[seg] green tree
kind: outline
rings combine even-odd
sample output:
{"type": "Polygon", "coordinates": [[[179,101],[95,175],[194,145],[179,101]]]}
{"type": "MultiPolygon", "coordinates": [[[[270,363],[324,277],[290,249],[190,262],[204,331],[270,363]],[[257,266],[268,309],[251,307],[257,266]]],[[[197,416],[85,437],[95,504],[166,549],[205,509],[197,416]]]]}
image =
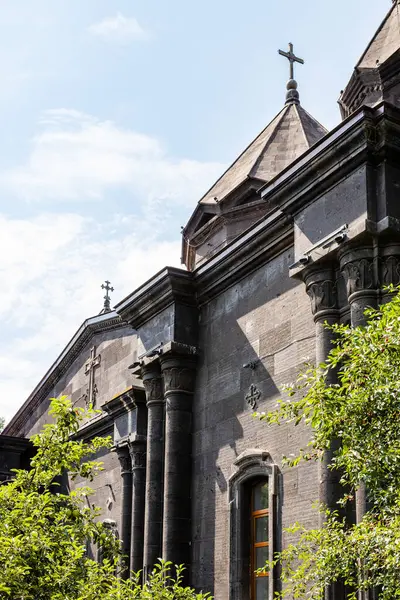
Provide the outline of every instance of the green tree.
{"type": "Polygon", "coordinates": [[[298,523],[288,530],[297,535],[297,542],[291,545],[276,557],[276,562],[281,563],[284,586],[282,597],[305,598],[320,600],[327,585],[342,580],[348,587],[350,600],[356,600],[358,591],[377,587],[382,600],[400,599],[400,309],[400,296],[397,292],[390,302],[375,310],[367,310],[367,326],[353,329],[343,324],[331,327],[336,338],[335,344],[325,364],[308,368],[299,378],[296,384],[286,388],[287,398],[279,402],[275,411],[257,416],[271,425],[289,422],[299,425],[302,421],[312,428],[312,437],[307,448],[299,450],[299,455],[293,459],[284,459],[288,465],[295,466],[302,460],[320,460],[324,452],[331,448],[332,440],[340,440],[340,449],[335,452],[332,467],[341,470],[343,490],[342,507],[354,499],[355,491],[363,484],[368,490],[369,510],[360,524],[354,524],[341,515],[344,511],[330,511],[320,506],[327,516],[324,525],[320,529],[308,530],[298,523]],[[336,384],[329,384],[329,373],[333,369],[337,374],[336,384]]]}
{"type": "Polygon", "coordinates": [[[174,579],[170,576],[171,564],[161,562],[144,588],[140,583],[140,574],[134,574],[130,580],[125,581],[117,576],[121,557],[119,543],[108,529],[99,520],[100,510],[88,505],[87,498],[93,491],[87,486],[80,486],[67,495],[63,494],[56,481],[66,470],[73,479],[78,477],[87,482],[91,481],[102,468],[100,462],[87,459],[112,443],[109,439],[97,438],[88,443],[74,440],[72,436],[76,433],[82,420],[93,412],[74,407],[66,397],[52,399],[50,414],[55,418],[54,422],[45,426],[42,432],[31,439],[37,450],[29,471],[17,470],[12,481],[0,486],[0,598],[11,600],[129,600],[134,599],[173,600],[204,600],[210,596],[196,593],[182,584],[182,567],[177,568],[174,579]],[[86,553],[87,543],[101,545],[104,559],[101,565],[90,558],[86,553]]]}

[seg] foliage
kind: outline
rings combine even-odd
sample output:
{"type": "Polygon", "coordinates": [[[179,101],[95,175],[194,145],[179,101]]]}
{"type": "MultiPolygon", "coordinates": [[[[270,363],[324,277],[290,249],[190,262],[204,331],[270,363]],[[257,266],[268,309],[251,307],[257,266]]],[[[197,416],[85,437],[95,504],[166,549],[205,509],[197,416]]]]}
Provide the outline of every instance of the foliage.
{"type": "Polygon", "coordinates": [[[4,418],[0,417],[0,434],[4,428],[5,422],[4,418]]]}
{"type": "Polygon", "coordinates": [[[297,524],[289,530],[298,536],[299,541],[285,549],[276,559],[282,564],[283,580],[287,583],[282,596],[320,600],[326,585],[341,580],[349,586],[351,599],[357,598],[357,591],[379,586],[381,600],[400,598],[400,459],[400,294],[396,293],[390,302],[376,310],[368,309],[366,326],[353,329],[343,324],[330,327],[335,337],[335,344],[325,364],[308,368],[294,385],[286,387],[288,399],[279,402],[277,410],[258,416],[269,424],[288,422],[298,425],[303,422],[312,427],[312,438],[307,448],[300,450],[299,456],[285,460],[289,465],[295,466],[302,460],[319,460],[330,447],[333,440],[340,440],[340,448],[335,450],[331,468],[340,469],[343,488],[349,490],[340,501],[343,506],[354,499],[355,490],[364,483],[368,491],[370,509],[361,523],[355,525],[340,516],[340,512],[331,512],[325,509],[326,519],[322,528],[310,531],[297,524]],[[336,384],[330,384],[332,371],[337,374],[336,384]]]}
{"type": "Polygon", "coordinates": [[[100,449],[110,447],[111,439],[96,438],[87,443],[73,439],[83,418],[94,415],[92,410],[87,411],[74,407],[66,397],[52,399],[50,414],[55,418],[54,422],[45,426],[42,432],[31,439],[37,451],[31,463],[31,471],[17,470],[13,480],[0,486],[0,599],[17,600],[96,600],[164,599],[203,600],[209,597],[182,586],[182,567],[177,569],[177,576],[174,580],[170,575],[170,564],[160,562],[147,584],[142,588],[139,573],[126,582],[118,576],[120,557],[120,546],[110,530],[99,520],[100,510],[92,506],[88,499],[93,490],[81,484],[67,495],[62,492],[56,481],[67,471],[72,479],[90,482],[102,468],[97,460],[88,460],[88,456],[96,454],[100,449]],[[101,545],[103,560],[100,564],[90,558],[86,550],[88,544],[101,545]]]}

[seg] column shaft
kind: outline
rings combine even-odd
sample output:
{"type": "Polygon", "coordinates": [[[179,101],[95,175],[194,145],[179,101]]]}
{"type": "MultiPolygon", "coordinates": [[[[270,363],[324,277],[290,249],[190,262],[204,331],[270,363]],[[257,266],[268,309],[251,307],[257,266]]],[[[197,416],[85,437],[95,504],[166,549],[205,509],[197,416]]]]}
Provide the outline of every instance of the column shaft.
{"type": "Polygon", "coordinates": [[[132,509],[132,480],[131,461],[128,448],[126,444],[117,448],[118,457],[121,465],[121,476],[122,480],[121,495],[121,517],[120,534],[123,557],[121,563],[122,577],[128,578],[130,571],[130,555],[131,533],[132,509]]]}
{"type": "Polygon", "coordinates": [[[135,573],[143,569],[144,547],[144,525],[145,503],[146,467],[146,443],[134,441],[130,445],[130,450],[132,465],[132,511],[130,569],[135,573]]]}
{"type": "Polygon", "coordinates": [[[191,480],[192,458],[192,404],[195,375],[195,363],[192,357],[184,356],[167,356],[161,359],[166,405],[166,436],[165,459],[164,494],[163,545],[163,558],[175,564],[190,564],[191,525],[191,480]]]}
{"type": "Polygon", "coordinates": [[[163,499],[164,453],[164,402],[160,369],[158,363],[152,363],[142,368],[142,376],[145,388],[148,412],[146,470],[145,503],[144,546],[144,572],[145,578],[151,572],[158,559],[162,557],[162,533],[163,499]]]}

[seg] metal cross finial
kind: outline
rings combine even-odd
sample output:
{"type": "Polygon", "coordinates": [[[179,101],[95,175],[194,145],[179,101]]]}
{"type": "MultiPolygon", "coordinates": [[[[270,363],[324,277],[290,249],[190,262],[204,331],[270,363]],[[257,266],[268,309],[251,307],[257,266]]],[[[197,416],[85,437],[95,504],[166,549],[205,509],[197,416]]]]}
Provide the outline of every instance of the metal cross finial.
{"type": "Polygon", "coordinates": [[[286,51],[280,50],[278,51],[280,55],[285,57],[289,60],[290,64],[290,79],[293,80],[294,78],[294,63],[297,62],[301,64],[304,64],[304,60],[298,57],[294,54],[293,48],[293,44],[289,42],[289,52],[284,52],[286,51]]]}
{"type": "Polygon", "coordinates": [[[113,292],[114,288],[110,286],[110,281],[106,280],[105,282],[106,283],[101,285],[101,288],[106,290],[106,294],[104,297],[104,307],[102,312],[111,312],[110,300],[109,291],[113,292]]]}

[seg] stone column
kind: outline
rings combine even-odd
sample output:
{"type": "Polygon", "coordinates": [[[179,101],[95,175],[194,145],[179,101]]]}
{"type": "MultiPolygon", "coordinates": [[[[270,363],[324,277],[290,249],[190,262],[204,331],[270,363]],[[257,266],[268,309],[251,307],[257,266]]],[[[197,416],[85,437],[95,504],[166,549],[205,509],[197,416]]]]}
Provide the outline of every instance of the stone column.
{"type": "MultiPolygon", "coordinates": [[[[340,257],[340,267],[345,281],[348,301],[350,307],[351,327],[365,326],[366,320],[364,313],[368,307],[376,307],[378,295],[378,270],[377,257],[375,256],[373,247],[362,247],[355,249],[350,249],[343,252],[340,257]]],[[[358,524],[361,521],[367,510],[367,497],[365,485],[361,485],[356,492],[356,520],[358,524]]]]}
{"type": "Polygon", "coordinates": [[[182,355],[173,353],[161,356],[161,364],[164,386],[164,392],[166,404],[166,436],[165,459],[164,494],[163,545],[163,558],[175,564],[189,564],[190,560],[191,526],[191,481],[192,459],[192,406],[195,378],[195,356],[190,354],[182,355]]]}
{"type": "MultiPolygon", "coordinates": [[[[320,364],[326,361],[332,346],[333,336],[332,331],[325,327],[325,323],[332,325],[339,321],[336,275],[334,265],[330,264],[316,265],[307,271],[305,277],[306,289],[311,301],[312,310],[316,327],[316,363],[320,364]]],[[[333,439],[331,449],[326,452],[320,466],[319,501],[334,511],[338,509],[337,502],[341,496],[341,491],[339,482],[340,476],[337,472],[329,469],[334,452],[338,446],[338,442],[333,439]]],[[[327,378],[327,383],[332,384],[336,383],[336,372],[330,371],[327,378]]]]}
{"type": "Polygon", "coordinates": [[[145,389],[148,414],[147,435],[146,475],[145,498],[144,550],[144,574],[145,578],[151,572],[156,562],[162,555],[162,535],[163,501],[164,455],[164,414],[165,410],[160,367],[157,361],[142,366],[142,377],[145,389]]]}
{"type": "Polygon", "coordinates": [[[129,450],[131,458],[132,470],[132,506],[131,537],[130,562],[130,570],[136,573],[143,569],[144,547],[144,525],[145,503],[146,469],[146,439],[135,439],[129,443],[129,450]]]}
{"type": "MultiPolygon", "coordinates": [[[[316,365],[326,362],[329,353],[333,346],[333,332],[324,325],[332,325],[338,323],[339,319],[338,299],[335,264],[323,264],[314,266],[307,270],[304,278],[307,292],[310,298],[312,311],[316,328],[316,365]]],[[[330,450],[325,452],[322,460],[319,464],[319,502],[332,510],[338,510],[339,507],[337,503],[341,496],[340,473],[329,468],[335,452],[339,447],[339,440],[332,440],[330,450]]],[[[343,600],[345,596],[345,590],[342,582],[336,582],[325,589],[324,600],[343,600]]],[[[330,371],[327,376],[327,384],[335,384],[337,380],[336,371],[330,371]]],[[[321,527],[326,515],[320,513],[320,525],[321,527]]]]}
{"type": "Polygon", "coordinates": [[[130,554],[131,532],[132,510],[132,479],[131,460],[127,443],[116,446],[116,450],[121,467],[122,486],[121,491],[121,517],[120,534],[123,558],[121,562],[122,574],[122,578],[128,578],[130,571],[130,554]]]}

